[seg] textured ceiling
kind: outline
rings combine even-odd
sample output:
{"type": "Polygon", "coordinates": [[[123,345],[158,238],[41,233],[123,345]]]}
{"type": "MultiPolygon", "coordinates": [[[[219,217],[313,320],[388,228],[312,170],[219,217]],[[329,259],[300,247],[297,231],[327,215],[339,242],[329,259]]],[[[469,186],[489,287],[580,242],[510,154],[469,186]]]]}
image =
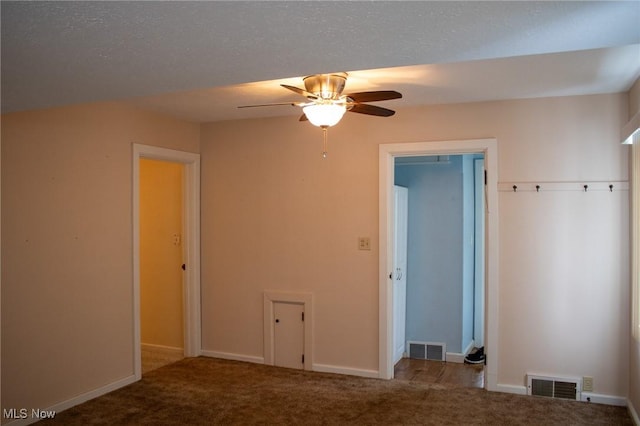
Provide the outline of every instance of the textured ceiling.
{"type": "Polygon", "coordinates": [[[235,105],[292,99],[290,94],[278,87],[279,79],[301,87],[300,76],[324,72],[347,71],[350,75],[346,91],[385,88],[403,91],[404,99],[392,101],[397,108],[405,105],[606,92],[626,90],[640,72],[640,2],[527,2],[236,2],[0,2],[2,57],[2,112],[8,112],[103,100],[123,100],[195,121],[204,121],[286,114],[278,107],[237,111],[235,105]]]}

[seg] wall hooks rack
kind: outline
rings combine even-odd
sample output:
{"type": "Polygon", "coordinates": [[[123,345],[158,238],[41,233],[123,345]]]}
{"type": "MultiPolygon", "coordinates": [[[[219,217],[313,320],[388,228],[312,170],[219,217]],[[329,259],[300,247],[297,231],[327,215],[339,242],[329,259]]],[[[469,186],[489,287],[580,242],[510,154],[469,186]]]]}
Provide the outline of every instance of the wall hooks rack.
{"type": "Polygon", "coordinates": [[[586,193],[601,192],[607,192],[611,193],[629,190],[629,181],[592,181],[586,182],[572,181],[562,182],[558,181],[554,182],[544,181],[539,182],[502,182],[498,183],[498,190],[502,192],[533,192],[540,193],[558,191],[578,191],[586,193]]]}

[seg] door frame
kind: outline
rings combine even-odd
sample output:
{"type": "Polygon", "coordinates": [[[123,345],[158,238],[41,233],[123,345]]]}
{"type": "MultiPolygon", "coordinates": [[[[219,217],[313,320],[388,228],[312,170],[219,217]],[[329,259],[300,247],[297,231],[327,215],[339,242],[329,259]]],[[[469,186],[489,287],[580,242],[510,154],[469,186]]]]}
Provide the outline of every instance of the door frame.
{"type": "Polygon", "coordinates": [[[186,265],[183,288],[184,336],[184,356],[193,357],[201,355],[200,245],[200,158],[199,154],[133,143],[133,192],[132,196],[133,234],[133,315],[134,374],[138,381],[142,376],[141,358],[140,301],[140,159],[164,160],[184,164],[184,174],[183,229],[184,258],[186,265]]]}
{"type": "Polygon", "coordinates": [[[474,301],[473,336],[475,346],[479,347],[484,346],[484,312],[485,308],[484,304],[485,296],[484,298],[485,284],[484,286],[485,274],[484,270],[485,262],[484,258],[486,254],[484,250],[485,227],[486,221],[485,222],[484,183],[480,189],[477,182],[482,181],[483,177],[478,164],[482,163],[482,170],[485,170],[484,163],[484,158],[481,159],[477,158],[473,160],[474,176],[474,265],[481,265],[482,271],[479,267],[474,266],[474,293],[473,297],[474,301]],[[476,242],[480,240],[480,236],[483,243],[482,250],[479,250],[479,246],[476,242]],[[483,205],[479,205],[477,201],[479,199],[478,195],[482,196],[483,205]],[[481,278],[482,282],[482,286],[475,285],[481,278]],[[482,221],[479,220],[479,214],[482,214],[482,221]],[[480,314],[476,314],[480,305],[480,314]],[[480,231],[478,224],[482,225],[480,231]]]}
{"type": "Polygon", "coordinates": [[[487,356],[487,364],[485,370],[485,387],[489,390],[497,390],[498,342],[498,196],[497,186],[498,160],[497,139],[483,139],[381,144],[379,148],[379,329],[379,378],[390,379],[394,376],[393,355],[393,317],[392,282],[388,276],[392,272],[394,211],[393,204],[394,166],[396,157],[430,155],[450,155],[483,153],[485,161],[485,169],[487,173],[486,196],[487,208],[485,218],[485,349],[487,356]]]}

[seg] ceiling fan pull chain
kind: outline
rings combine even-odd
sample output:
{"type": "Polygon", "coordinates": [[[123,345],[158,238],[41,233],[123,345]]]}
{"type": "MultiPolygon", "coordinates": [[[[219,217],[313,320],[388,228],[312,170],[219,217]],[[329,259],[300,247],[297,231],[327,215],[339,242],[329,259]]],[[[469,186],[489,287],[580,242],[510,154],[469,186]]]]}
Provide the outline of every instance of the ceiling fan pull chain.
{"type": "Polygon", "coordinates": [[[327,157],[327,127],[325,126],[322,127],[323,133],[323,148],[322,157],[325,158],[327,157]]]}

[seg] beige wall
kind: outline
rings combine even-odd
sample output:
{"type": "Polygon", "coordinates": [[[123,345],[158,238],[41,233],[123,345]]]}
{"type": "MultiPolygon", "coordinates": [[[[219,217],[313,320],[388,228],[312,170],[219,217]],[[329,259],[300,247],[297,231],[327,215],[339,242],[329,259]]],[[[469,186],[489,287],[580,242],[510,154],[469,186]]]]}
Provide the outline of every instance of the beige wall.
{"type": "Polygon", "coordinates": [[[140,159],[140,316],[141,340],[143,344],[182,349],[184,345],[183,336],[183,272],[181,268],[183,261],[182,232],[183,222],[182,214],[183,206],[183,178],[184,164],[148,159],[140,159]]]}
{"type": "MultiPolygon", "coordinates": [[[[206,124],[202,128],[202,245],[203,349],[249,357],[262,357],[262,293],[265,289],[307,291],[314,293],[314,362],[325,365],[371,371],[378,369],[378,145],[382,143],[497,137],[499,148],[499,181],[563,182],[570,181],[615,181],[628,179],[627,150],[619,144],[619,130],[628,115],[625,95],[600,95],[437,106],[403,109],[394,117],[385,119],[348,114],[338,126],[329,130],[329,159],[321,160],[321,131],[292,117],[206,124]],[[372,251],[357,251],[358,236],[371,236],[372,251]]],[[[507,194],[500,194],[499,385],[523,387],[526,372],[594,376],[595,393],[626,397],[628,384],[628,214],[626,194],[591,193],[587,202],[577,191],[564,198],[546,194],[544,201],[514,200],[507,194]],[[562,246],[549,247],[554,229],[570,233],[562,246]],[[519,226],[518,217],[546,233],[539,238],[530,230],[519,226]],[[549,252],[555,256],[553,265],[547,264],[549,252]]]]}
{"type": "MultiPolygon", "coordinates": [[[[314,292],[314,359],[317,364],[370,371],[378,369],[378,144],[385,143],[496,137],[499,144],[499,181],[615,181],[628,179],[627,149],[619,144],[619,129],[627,118],[627,98],[623,95],[590,96],[406,108],[387,119],[348,114],[339,126],[329,130],[329,159],[321,160],[321,131],[292,117],[195,125],[113,104],[97,104],[5,115],[2,120],[2,407],[47,407],[133,374],[131,227],[131,142],[202,153],[202,349],[248,357],[262,357],[262,294],[265,289],[314,292]],[[372,251],[357,251],[358,236],[371,236],[372,251]]],[[[627,396],[629,361],[628,240],[628,204],[624,197],[574,193],[565,199],[517,200],[500,193],[500,334],[498,383],[523,387],[525,372],[593,375],[596,393],[627,396]],[[547,270],[546,243],[553,229],[572,233],[562,246],[554,247],[556,275],[547,270]],[[554,318],[528,317],[520,312],[545,312],[556,299],[554,318]],[[540,239],[518,223],[518,218],[547,232],[540,239]],[[571,307],[575,299],[586,309],[571,307]],[[595,196],[586,201],[577,195],[595,196]]]]}
{"type": "Polygon", "coordinates": [[[112,103],[106,103],[2,115],[2,408],[45,408],[129,376],[133,375],[132,262],[132,142],[196,152],[199,150],[199,126],[112,103]]]}

